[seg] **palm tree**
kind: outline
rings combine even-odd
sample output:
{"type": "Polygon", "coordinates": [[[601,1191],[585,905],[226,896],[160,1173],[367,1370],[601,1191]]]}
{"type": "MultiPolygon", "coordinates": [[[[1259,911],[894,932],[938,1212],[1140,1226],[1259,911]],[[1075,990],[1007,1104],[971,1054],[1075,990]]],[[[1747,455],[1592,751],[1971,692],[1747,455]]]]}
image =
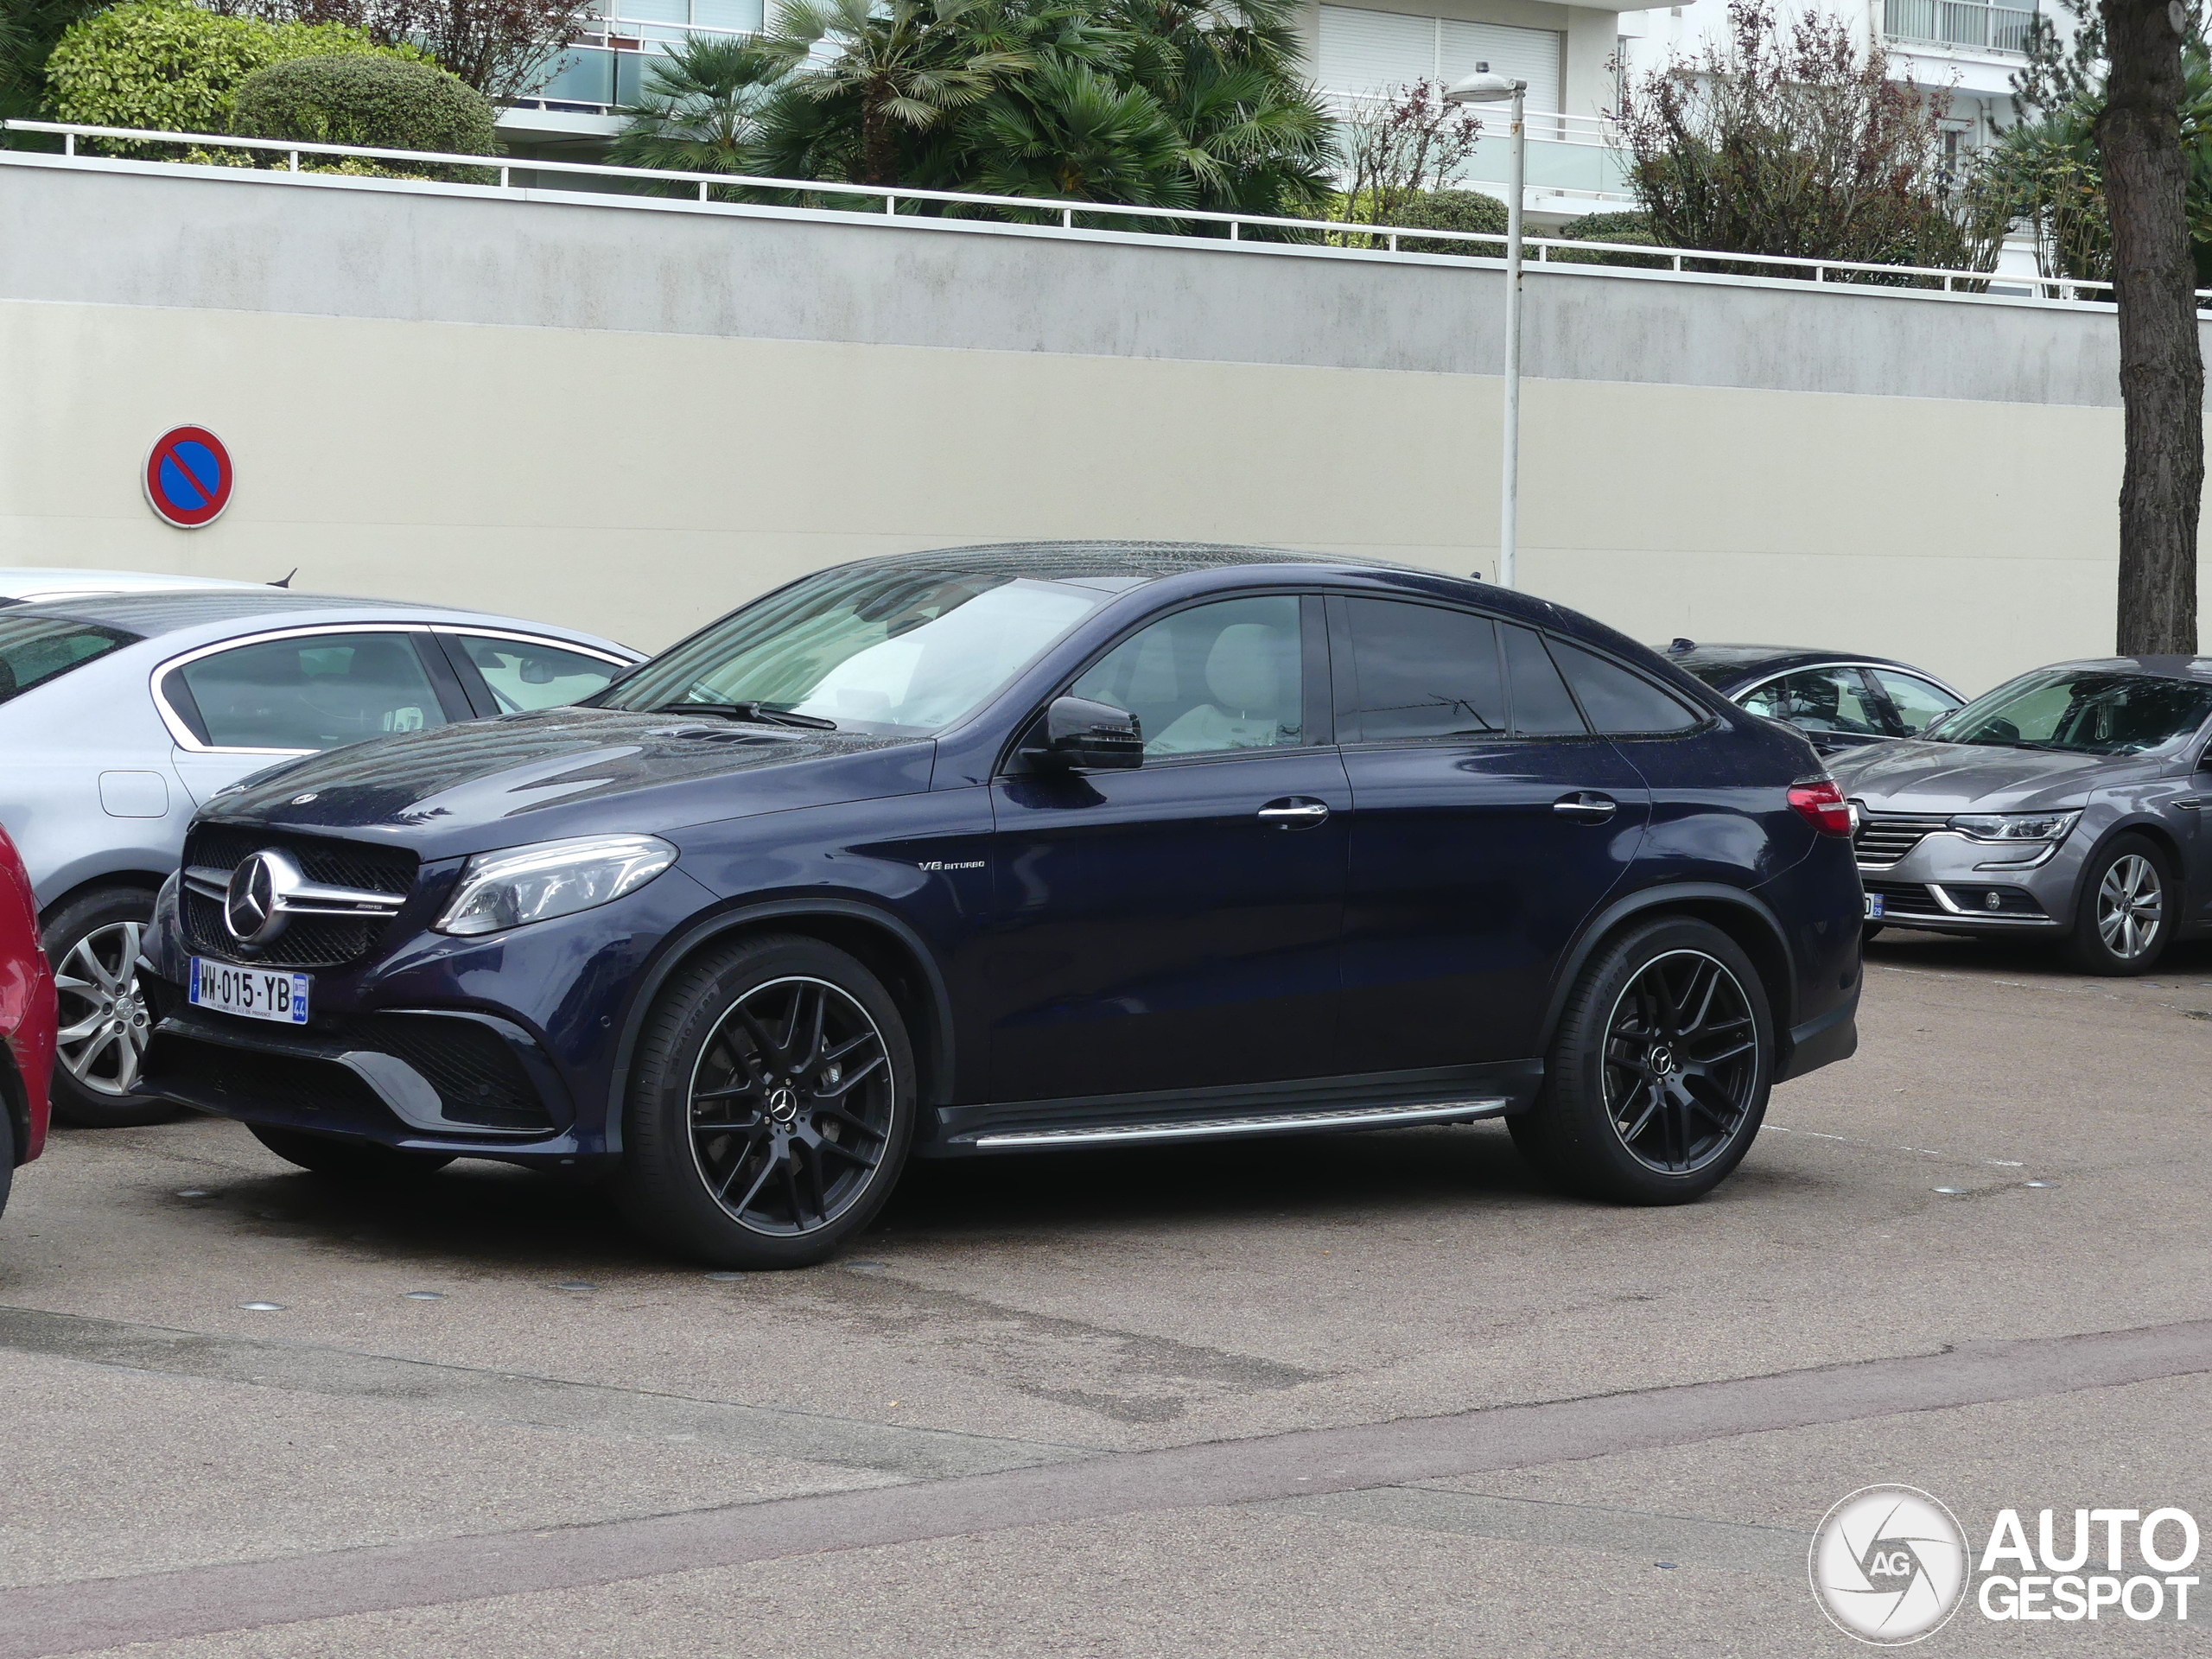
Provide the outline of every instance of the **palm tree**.
{"type": "Polygon", "coordinates": [[[812,58],[795,76],[795,90],[820,103],[856,105],[859,132],[855,168],[858,183],[898,184],[902,137],[928,135],[952,115],[986,99],[1002,78],[1033,67],[1030,54],[978,38],[973,30],[988,15],[987,0],[787,0],[777,20],[780,45],[797,54],[810,54],[826,40],[836,50],[828,59],[812,58]]]}
{"type": "MultiPolygon", "coordinates": [[[[980,168],[975,188],[997,194],[1187,206],[1196,194],[1182,165],[1184,139],[1150,93],[1079,61],[1055,58],[990,99],[976,117],[974,139],[980,168]]],[[[1128,228],[1154,228],[1140,220],[1128,228]]]]}
{"type": "Polygon", "coordinates": [[[616,164],[686,171],[749,173],[763,166],[764,117],[792,69],[795,56],[779,42],[689,35],[654,63],[636,104],[619,111],[629,123],[611,146],[610,157],[616,164]]]}
{"type": "Polygon", "coordinates": [[[1337,128],[1304,73],[1302,45],[1293,22],[1293,0],[1109,0],[1110,15],[1131,42],[1126,68],[1129,79],[1153,93],[1165,114],[1185,137],[1181,165],[1193,182],[1195,205],[1207,209],[1294,215],[1319,210],[1333,187],[1337,128]]]}

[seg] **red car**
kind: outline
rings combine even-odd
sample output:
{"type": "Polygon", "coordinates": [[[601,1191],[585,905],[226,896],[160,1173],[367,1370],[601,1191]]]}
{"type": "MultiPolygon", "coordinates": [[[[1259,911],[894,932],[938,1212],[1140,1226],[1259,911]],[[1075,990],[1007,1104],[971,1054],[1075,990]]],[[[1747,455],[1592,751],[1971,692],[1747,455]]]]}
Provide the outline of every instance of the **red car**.
{"type": "Polygon", "coordinates": [[[57,1014],[54,980],[41,947],[33,888],[13,842],[0,828],[0,1209],[3,1209],[16,1166],[36,1158],[43,1148],[48,1122],[48,1085],[55,1052],[57,1014]]]}

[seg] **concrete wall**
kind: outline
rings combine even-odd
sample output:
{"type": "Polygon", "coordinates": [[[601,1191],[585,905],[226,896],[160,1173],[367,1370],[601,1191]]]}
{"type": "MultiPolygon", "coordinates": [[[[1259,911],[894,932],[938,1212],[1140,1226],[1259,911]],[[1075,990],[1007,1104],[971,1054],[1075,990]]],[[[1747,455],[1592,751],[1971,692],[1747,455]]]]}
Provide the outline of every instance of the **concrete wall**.
{"type": "MultiPolygon", "coordinates": [[[[640,210],[435,189],[8,160],[0,179],[0,563],[110,565],[267,578],[299,565],[301,587],[434,598],[563,620],[651,647],[799,570],[880,550],[1026,537],[1197,537],[1362,552],[1461,570],[1493,568],[1498,484],[1501,279],[1470,264],[970,228],[963,232],[741,210],[640,210]],[[217,430],[237,456],[240,482],[227,516],[204,531],[168,530],[143,505],[138,475],[151,439],[185,421],[217,430]]],[[[2110,313],[1995,301],[1940,301],[1560,270],[1530,276],[1523,438],[1522,583],[1644,637],[1751,638],[1888,651],[1979,688],[2036,661],[2110,649],[2120,427],[2110,313]]]]}

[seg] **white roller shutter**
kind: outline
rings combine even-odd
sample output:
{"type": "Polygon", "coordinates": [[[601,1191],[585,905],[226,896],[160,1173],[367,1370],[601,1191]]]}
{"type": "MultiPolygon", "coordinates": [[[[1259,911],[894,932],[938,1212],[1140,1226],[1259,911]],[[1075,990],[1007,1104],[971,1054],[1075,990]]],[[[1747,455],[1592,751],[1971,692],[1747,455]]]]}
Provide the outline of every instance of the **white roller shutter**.
{"type": "Polygon", "coordinates": [[[1440,22],[1439,78],[1448,84],[1471,73],[1486,62],[1490,72],[1527,81],[1526,107],[1532,111],[1561,111],[1564,36],[1560,32],[1446,19],[1440,22]]]}
{"type": "Polygon", "coordinates": [[[1436,77],[1435,19],[1428,17],[1325,4],[1320,6],[1317,79],[1323,88],[1335,92],[1374,93],[1436,77]]]}

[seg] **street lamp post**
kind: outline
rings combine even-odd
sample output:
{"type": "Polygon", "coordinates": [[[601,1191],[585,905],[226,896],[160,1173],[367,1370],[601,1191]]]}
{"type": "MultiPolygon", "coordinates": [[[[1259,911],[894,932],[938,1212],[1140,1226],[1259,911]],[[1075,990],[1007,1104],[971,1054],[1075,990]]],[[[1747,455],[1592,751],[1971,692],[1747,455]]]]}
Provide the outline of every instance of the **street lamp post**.
{"type": "Polygon", "coordinates": [[[1454,104],[1488,103],[1510,99],[1510,155],[1506,265],[1506,353],[1501,500],[1497,584],[1509,588],[1516,585],[1521,343],[1520,311],[1522,255],[1526,81],[1490,73],[1485,67],[1451,85],[1444,96],[1454,104]]]}

